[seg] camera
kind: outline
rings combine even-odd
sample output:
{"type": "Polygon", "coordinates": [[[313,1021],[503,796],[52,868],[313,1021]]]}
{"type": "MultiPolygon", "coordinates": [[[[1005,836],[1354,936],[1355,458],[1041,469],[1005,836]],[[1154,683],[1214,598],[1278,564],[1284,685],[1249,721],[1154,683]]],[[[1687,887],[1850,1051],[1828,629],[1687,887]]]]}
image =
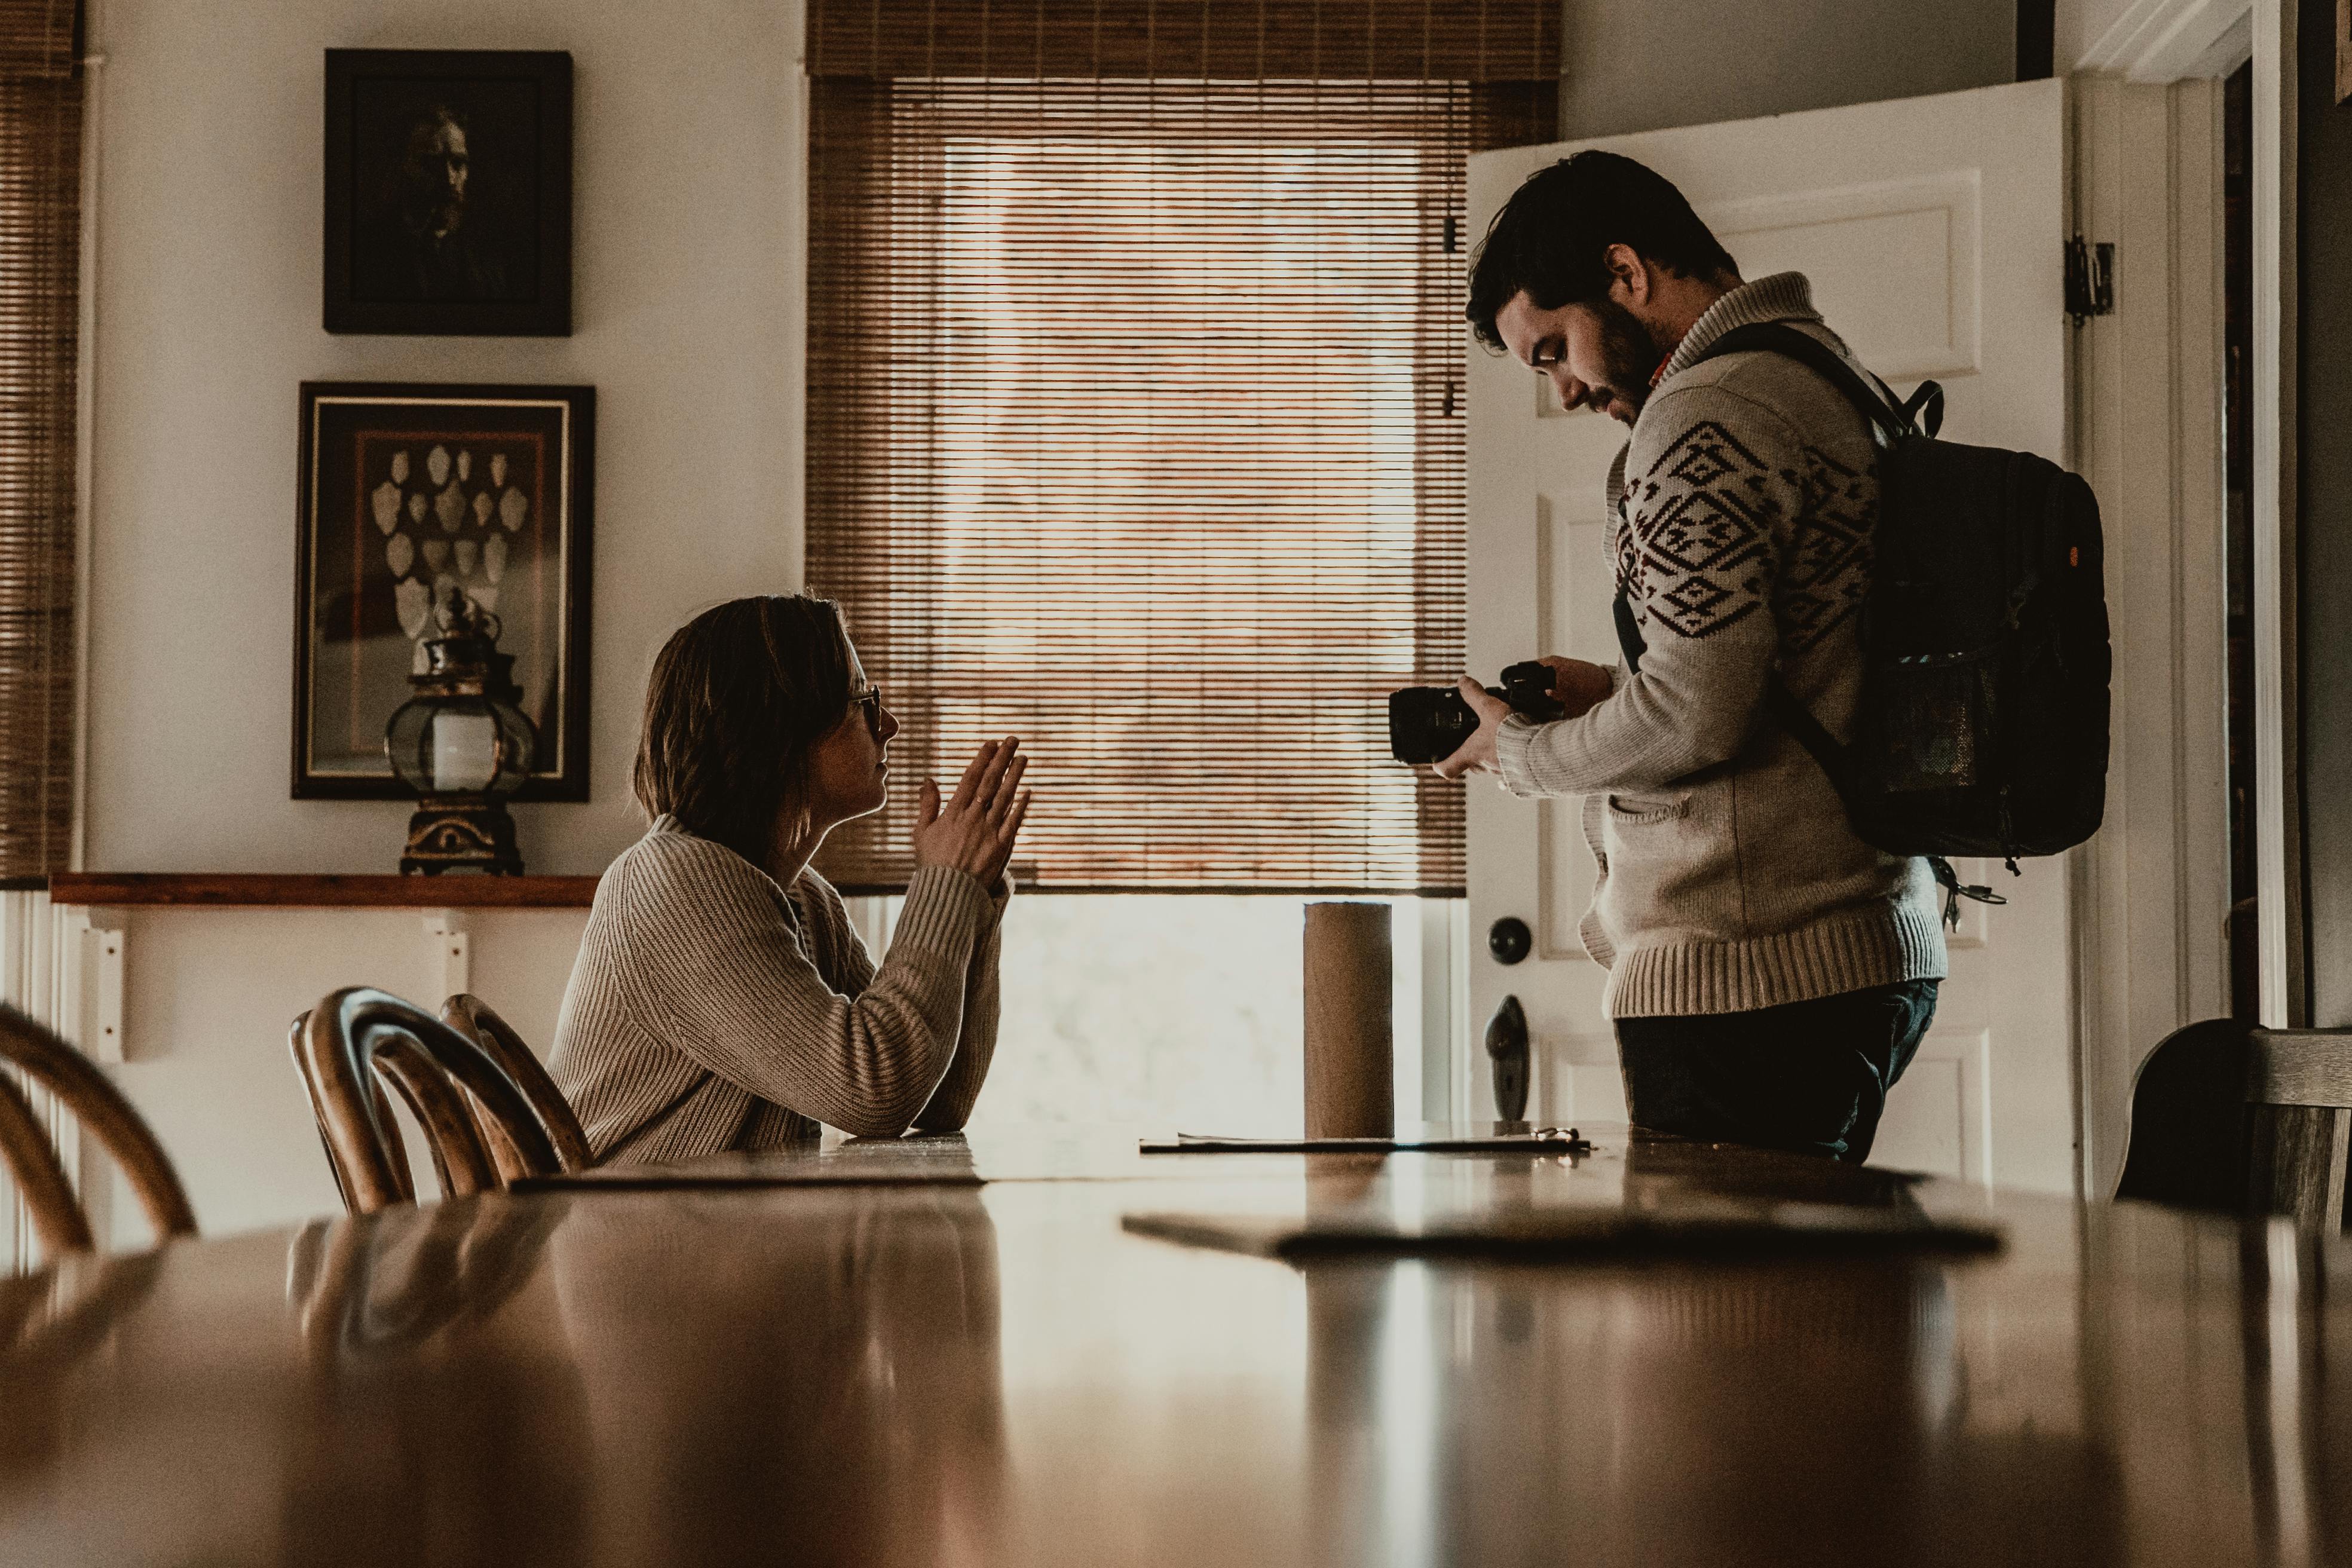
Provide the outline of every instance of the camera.
{"type": "MultiPolygon", "coordinates": [[[[1436,763],[1452,754],[1477,728],[1477,717],[1455,687],[1412,687],[1391,693],[1389,699],[1389,723],[1391,754],[1397,761],[1413,764],[1436,763]]],[[[1486,688],[1489,694],[1508,703],[1516,713],[1540,723],[1565,718],[1566,707],[1552,696],[1554,675],[1549,667],[1537,660],[1510,665],[1501,672],[1502,686],[1486,688]]]]}

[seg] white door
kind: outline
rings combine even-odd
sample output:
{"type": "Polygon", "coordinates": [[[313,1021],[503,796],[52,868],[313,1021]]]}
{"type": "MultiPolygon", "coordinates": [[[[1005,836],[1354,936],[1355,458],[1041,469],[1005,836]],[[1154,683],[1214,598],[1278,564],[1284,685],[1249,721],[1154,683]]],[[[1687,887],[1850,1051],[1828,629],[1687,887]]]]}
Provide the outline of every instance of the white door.
{"type": "MultiPolygon", "coordinates": [[[[1900,387],[1932,377],[1947,389],[1946,437],[2067,457],[2066,342],[2062,264],[2067,209],[2064,83],[2043,82],[1477,155],[1470,161],[1469,206],[1475,236],[1528,174],[1585,145],[1638,158],[1675,182],[1751,279],[1790,268],[1808,273],[1825,319],[1874,370],[1900,387]]],[[[1993,883],[2011,900],[2004,909],[1966,905],[1933,1030],[1887,1108],[1873,1163],[2063,1192],[2074,1187],[2073,994],[2067,865],[2050,858],[2013,880],[1996,864],[1963,863],[1963,879],[1993,883]]],[[[1503,666],[1544,652],[1614,662],[1611,569],[1604,545],[1604,477],[1625,427],[1590,411],[1565,415],[1541,376],[1472,343],[1468,381],[1469,662],[1489,682],[1503,666]]],[[[1472,1042],[1456,1084],[1457,1103],[1491,1115],[1483,1029],[1504,996],[1517,995],[1528,1016],[1534,1058],[1529,1115],[1544,1120],[1621,1121],[1625,1108],[1599,967],[1583,954],[1576,932],[1595,878],[1574,800],[1525,803],[1484,780],[1469,786],[1472,1042]],[[1533,954],[1509,967],[1491,956],[1485,936],[1504,917],[1523,919],[1534,934],[1533,954]]]]}

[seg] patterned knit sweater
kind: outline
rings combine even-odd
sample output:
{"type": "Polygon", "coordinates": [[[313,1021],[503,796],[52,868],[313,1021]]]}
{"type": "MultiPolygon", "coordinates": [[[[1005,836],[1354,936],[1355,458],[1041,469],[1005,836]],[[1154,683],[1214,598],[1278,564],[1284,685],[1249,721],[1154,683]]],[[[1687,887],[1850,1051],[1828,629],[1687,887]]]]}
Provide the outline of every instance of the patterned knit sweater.
{"type": "Polygon", "coordinates": [[[998,1019],[998,929],[1003,901],[961,871],[925,867],[913,877],[888,954],[877,969],[833,887],[807,869],[787,889],[740,855],[663,816],[608,868],[600,883],[560,1015],[550,1067],[602,1163],[671,1161],[730,1149],[761,1149],[818,1137],[821,1122],[860,1136],[961,1127],[976,1100],[992,1056],[998,1019]]]}
{"type": "Polygon", "coordinates": [[[1511,717],[1497,740],[1502,780],[1516,795],[1584,795],[1584,830],[1601,875],[1581,933],[1589,953],[1611,971],[1606,1001],[1612,1017],[1740,1012],[1946,973],[1946,950],[1927,863],[1887,856],[1858,840],[1823,770],[1759,706],[1773,669],[1834,736],[1848,734],[1861,683],[1858,612],[1866,595],[1878,495],[1874,439],[1861,416],[1825,379],[1785,355],[1746,352],[1696,363],[1708,345],[1738,325],[1783,321],[1847,353],[1812,307],[1807,279],[1790,272],[1748,283],[1723,296],[1696,322],[1669,361],[1608,481],[1613,569],[1645,644],[1638,673],[1612,669],[1613,693],[1580,718],[1546,725],[1511,717]]]}

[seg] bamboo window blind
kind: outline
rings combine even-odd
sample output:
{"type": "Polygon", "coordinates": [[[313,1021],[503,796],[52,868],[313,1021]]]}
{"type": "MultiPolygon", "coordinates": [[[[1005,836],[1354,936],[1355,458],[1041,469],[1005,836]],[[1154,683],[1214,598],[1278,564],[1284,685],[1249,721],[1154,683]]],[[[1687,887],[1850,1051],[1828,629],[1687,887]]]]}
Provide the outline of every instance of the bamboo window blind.
{"type": "MultiPolygon", "coordinates": [[[[811,590],[842,599],[866,668],[902,721],[896,772],[951,779],[982,739],[1022,734],[1038,795],[1015,869],[1047,889],[1459,892],[1465,874],[1461,790],[1387,759],[1385,694],[1461,672],[1465,537],[1462,410],[1465,163],[1470,152],[1554,135],[1559,49],[1556,0],[811,0],[807,57],[812,92],[807,575],[811,590]]],[[[900,789],[885,813],[835,831],[822,866],[845,889],[903,887],[915,791],[900,789]]]]}
{"type": "Polygon", "coordinates": [[[76,748],[76,439],[82,101],[76,0],[0,0],[0,880],[22,883],[69,867],[76,748]]]}

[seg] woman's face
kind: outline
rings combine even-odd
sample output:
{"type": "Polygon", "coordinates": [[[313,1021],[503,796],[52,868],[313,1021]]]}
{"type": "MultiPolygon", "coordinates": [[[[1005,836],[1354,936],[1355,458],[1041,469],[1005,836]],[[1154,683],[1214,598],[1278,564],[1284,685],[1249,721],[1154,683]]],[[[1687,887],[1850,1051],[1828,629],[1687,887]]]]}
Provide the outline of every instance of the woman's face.
{"type": "Polygon", "coordinates": [[[849,651],[852,703],[841,721],[816,743],[810,753],[809,800],[814,825],[824,828],[880,810],[887,799],[887,743],[899,730],[896,719],[882,706],[879,691],[868,684],[853,646],[849,651]]]}

